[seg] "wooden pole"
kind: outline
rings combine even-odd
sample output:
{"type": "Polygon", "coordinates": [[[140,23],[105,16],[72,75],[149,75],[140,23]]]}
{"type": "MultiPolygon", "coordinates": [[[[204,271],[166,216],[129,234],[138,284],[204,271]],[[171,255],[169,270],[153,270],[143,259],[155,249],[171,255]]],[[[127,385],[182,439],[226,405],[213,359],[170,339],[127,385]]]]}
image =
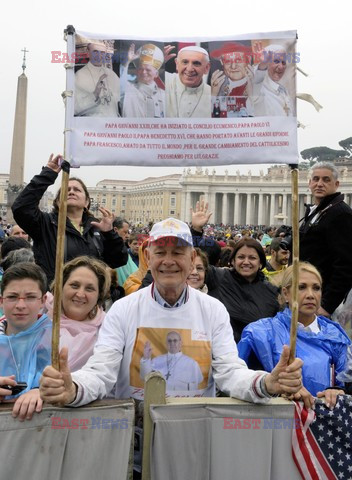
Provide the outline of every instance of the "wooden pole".
{"type": "Polygon", "coordinates": [[[63,272],[64,259],[65,241],[65,233],[67,209],[67,194],[68,190],[69,168],[62,169],[62,176],[60,197],[59,206],[58,227],[56,251],[55,278],[53,314],[52,335],[52,351],[51,358],[53,367],[59,370],[59,347],[60,325],[62,294],[63,272]]]}
{"type": "MultiPolygon", "coordinates": [[[[59,204],[58,229],[56,250],[55,273],[55,289],[53,311],[52,348],[52,354],[51,358],[53,367],[59,370],[59,349],[60,327],[61,308],[62,298],[63,271],[65,247],[65,232],[67,212],[67,202],[68,184],[70,168],[70,163],[64,160],[61,166],[62,170],[61,190],[59,204]]],[[[70,64],[63,65],[69,73],[66,76],[66,90],[62,94],[65,101],[65,119],[64,142],[64,159],[70,158],[69,146],[70,146],[69,136],[71,132],[71,123],[74,112],[74,107],[72,95],[74,88],[74,65],[70,64]]],[[[74,37],[75,30],[73,26],[68,25],[64,32],[68,47],[68,54],[70,58],[75,50],[74,37]]]]}
{"type": "Polygon", "coordinates": [[[293,165],[291,172],[292,196],[292,256],[293,274],[291,290],[292,300],[292,313],[290,335],[290,352],[289,363],[292,363],[296,355],[296,342],[298,318],[298,281],[299,271],[298,267],[299,261],[299,213],[298,190],[298,170],[297,165],[293,165]]]}

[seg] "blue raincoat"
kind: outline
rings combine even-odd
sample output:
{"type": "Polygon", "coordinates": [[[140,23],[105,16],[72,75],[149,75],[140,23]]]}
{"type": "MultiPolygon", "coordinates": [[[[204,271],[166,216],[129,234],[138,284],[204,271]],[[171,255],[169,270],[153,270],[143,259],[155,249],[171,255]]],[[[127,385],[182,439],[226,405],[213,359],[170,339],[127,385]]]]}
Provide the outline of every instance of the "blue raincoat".
{"type": "Polygon", "coordinates": [[[47,315],[42,315],[31,327],[16,334],[8,335],[0,335],[0,376],[6,376],[15,375],[16,382],[27,382],[27,388],[21,394],[39,386],[39,380],[43,371],[46,366],[51,364],[51,341],[52,323],[47,315]]]}
{"type": "MultiPolygon", "coordinates": [[[[347,348],[351,341],[340,325],[322,316],[316,317],[321,331],[317,334],[298,328],[297,335],[296,357],[301,358],[304,363],[302,369],[303,384],[314,397],[318,391],[322,391],[332,385],[342,385],[342,383],[334,379],[331,384],[331,366],[336,374],[342,372],[345,367],[347,348]]],[[[291,312],[287,307],[283,312],[279,312],[275,317],[262,319],[248,325],[243,331],[241,339],[238,345],[239,356],[244,359],[250,368],[260,368],[270,372],[278,362],[284,345],[289,345],[290,339],[291,312]]]]}

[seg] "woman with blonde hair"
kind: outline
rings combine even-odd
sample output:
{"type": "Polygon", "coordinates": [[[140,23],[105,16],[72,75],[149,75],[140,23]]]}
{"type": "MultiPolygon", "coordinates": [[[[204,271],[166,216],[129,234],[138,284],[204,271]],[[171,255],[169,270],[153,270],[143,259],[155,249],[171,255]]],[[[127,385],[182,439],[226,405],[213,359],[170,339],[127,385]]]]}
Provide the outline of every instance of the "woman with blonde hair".
{"type": "MultiPolygon", "coordinates": [[[[320,397],[325,396],[326,403],[331,407],[335,405],[337,395],[343,393],[342,384],[336,380],[336,374],[344,370],[346,359],[347,347],[351,343],[347,335],[338,324],[323,316],[318,315],[321,301],[322,283],[321,275],[313,265],[300,261],[299,265],[297,346],[296,355],[304,361],[302,369],[303,387],[300,392],[296,394],[295,399],[308,399],[308,403],[313,404],[312,395],[320,397]]],[[[282,277],[280,298],[281,305],[287,307],[274,317],[264,318],[247,326],[244,330],[238,346],[240,356],[246,361],[250,368],[254,365],[267,371],[271,371],[271,365],[275,365],[282,351],[284,345],[288,345],[290,341],[290,332],[292,301],[292,289],[293,267],[289,266],[282,277]]]]}
{"type": "MultiPolygon", "coordinates": [[[[63,272],[62,311],[60,322],[60,348],[68,346],[68,361],[71,371],[75,371],[81,368],[92,354],[99,330],[105,315],[103,308],[104,302],[109,295],[111,279],[110,270],[104,263],[92,257],[82,256],[74,259],[64,265],[63,272]]],[[[52,317],[53,303],[53,295],[48,294],[46,305],[48,315],[52,317]]],[[[55,295],[54,284],[51,291],[55,295]]]]}

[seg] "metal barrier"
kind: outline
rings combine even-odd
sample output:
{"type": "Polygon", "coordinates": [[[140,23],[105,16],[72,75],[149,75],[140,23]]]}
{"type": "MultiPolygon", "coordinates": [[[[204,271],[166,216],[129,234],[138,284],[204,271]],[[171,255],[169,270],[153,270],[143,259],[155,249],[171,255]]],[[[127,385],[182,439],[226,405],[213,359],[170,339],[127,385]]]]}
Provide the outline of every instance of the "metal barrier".
{"type": "Polygon", "coordinates": [[[11,416],[11,404],[0,404],[0,430],[1,434],[0,449],[0,480],[66,480],[70,479],[79,480],[125,480],[132,475],[134,408],[134,400],[105,400],[94,402],[88,406],[77,408],[58,408],[45,405],[41,414],[35,414],[31,421],[20,422],[11,416]]]}
{"type": "Polygon", "coordinates": [[[281,398],[274,398],[266,405],[253,404],[230,398],[165,398],[165,382],[156,372],[147,379],[145,392],[143,480],[281,480],[285,478],[289,480],[301,480],[292,458],[291,447],[292,428],[294,428],[294,404],[281,398]]]}

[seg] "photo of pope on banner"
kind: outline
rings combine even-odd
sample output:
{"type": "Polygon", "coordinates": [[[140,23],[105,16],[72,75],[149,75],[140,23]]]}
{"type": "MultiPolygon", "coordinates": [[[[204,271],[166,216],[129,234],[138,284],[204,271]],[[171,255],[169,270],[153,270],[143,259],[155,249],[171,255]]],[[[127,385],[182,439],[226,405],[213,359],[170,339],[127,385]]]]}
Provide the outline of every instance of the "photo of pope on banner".
{"type": "Polygon", "coordinates": [[[296,31],[248,34],[230,38],[182,39],[167,40],[159,39],[132,40],[100,33],[74,32],[71,39],[67,35],[69,59],[74,53],[77,60],[67,71],[67,90],[74,94],[66,97],[66,117],[67,159],[73,167],[88,165],[138,165],[159,166],[174,165],[189,166],[226,165],[246,163],[281,163],[294,164],[297,159],[296,66],[300,56],[296,52],[296,31]]]}

